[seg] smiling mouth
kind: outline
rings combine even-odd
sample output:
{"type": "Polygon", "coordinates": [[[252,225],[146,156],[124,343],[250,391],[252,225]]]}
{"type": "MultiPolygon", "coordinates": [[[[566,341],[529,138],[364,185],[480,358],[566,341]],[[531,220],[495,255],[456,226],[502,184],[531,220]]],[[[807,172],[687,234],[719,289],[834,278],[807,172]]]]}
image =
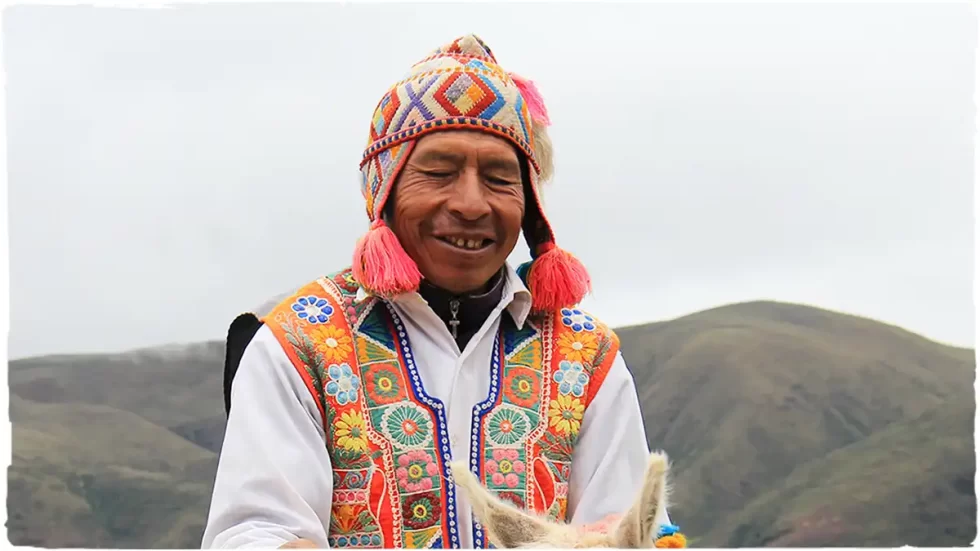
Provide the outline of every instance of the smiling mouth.
{"type": "Polygon", "coordinates": [[[462,250],[473,251],[479,251],[488,248],[494,241],[491,239],[467,239],[456,237],[443,237],[441,236],[436,238],[454,247],[462,250]]]}

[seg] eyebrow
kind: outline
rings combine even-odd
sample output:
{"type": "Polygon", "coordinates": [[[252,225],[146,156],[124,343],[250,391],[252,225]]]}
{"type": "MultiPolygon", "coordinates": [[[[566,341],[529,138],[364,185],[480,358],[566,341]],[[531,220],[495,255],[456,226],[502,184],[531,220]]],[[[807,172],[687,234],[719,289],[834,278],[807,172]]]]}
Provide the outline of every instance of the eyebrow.
{"type": "Polygon", "coordinates": [[[496,157],[492,157],[480,162],[481,168],[485,170],[507,170],[516,172],[520,172],[520,164],[518,160],[514,159],[508,159],[496,157]]]}
{"type": "MultiPolygon", "coordinates": [[[[461,164],[463,160],[463,155],[447,151],[434,149],[427,151],[421,152],[416,160],[419,164],[424,164],[444,162],[456,165],[461,164]]],[[[483,170],[503,170],[512,171],[516,173],[520,172],[520,163],[517,159],[493,156],[481,160],[480,167],[483,170]]]]}
{"type": "Polygon", "coordinates": [[[447,162],[455,164],[459,164],[462,160],[462,155],[456,154],[449,152],[438,150],[431,150],[423,152],[419,155],[418,162],[424,163],[437,162],[447,162]]]}

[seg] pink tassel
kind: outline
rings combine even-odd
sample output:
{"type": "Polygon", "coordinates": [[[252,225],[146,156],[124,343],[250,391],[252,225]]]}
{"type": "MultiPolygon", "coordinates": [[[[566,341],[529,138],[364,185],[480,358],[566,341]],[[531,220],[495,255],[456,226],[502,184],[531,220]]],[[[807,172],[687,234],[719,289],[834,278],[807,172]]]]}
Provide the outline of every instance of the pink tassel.
{"type": "Polygon", "coordinates": [[[545,127],[550,126],[550,121],[547,110],[542,96],[533,81],[520,76],[514,73],[508,73],[520,91],[521,95],[526,103],[532,119],[545,127]]]}
{"type": "Polygon", "coordinates": [[[369,231],[358,241],[354,252],[352,270],[354,279],[367,291],[384,298],[390,298],[397,295],[418,290],[422,277],[415,262],[410,258],[392,231],[382,220],[378,219],[372,225],[369,231]]]}
{"type": "Polygon", "coordinates": [[[554,311],[575,306],[591,291],[591,279],[583,264],[571,254],[559,248],[552,241],[541,245],[539,250],[543,251],[533,262],[528,276],[533,308],[539,311],[554,311]]]}

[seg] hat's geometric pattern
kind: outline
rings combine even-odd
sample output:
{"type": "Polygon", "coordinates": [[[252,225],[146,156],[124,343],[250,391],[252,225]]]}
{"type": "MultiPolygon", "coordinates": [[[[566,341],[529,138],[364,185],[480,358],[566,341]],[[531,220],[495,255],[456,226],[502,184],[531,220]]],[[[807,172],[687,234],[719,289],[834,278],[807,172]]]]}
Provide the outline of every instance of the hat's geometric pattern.
{"type": "Polygon", "coordinates": [[[368,143],[361,160],[362,188],[369,217],[372,221],[379,217],[392,185],[412,149],[416,139],[429,132],[454,128],[463,128],[484,131],[506,138],[526,154],[534,172],[540,171],[534,153],[530,114],[517,86],[507,73],[498,66],[491,52],[479,38],[469,35],[440,48],[413,66],[406,78],[392,86],[377,104],[370,128],[368,143]]]}

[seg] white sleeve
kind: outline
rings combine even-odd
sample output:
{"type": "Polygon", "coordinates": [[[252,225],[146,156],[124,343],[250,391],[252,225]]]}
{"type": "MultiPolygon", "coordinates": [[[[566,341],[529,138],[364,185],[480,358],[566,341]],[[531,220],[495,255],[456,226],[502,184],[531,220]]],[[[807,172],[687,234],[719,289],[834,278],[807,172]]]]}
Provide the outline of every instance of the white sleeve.
{"type": "MultiPolygon", "coordinates": [[[[585,413],[573,456],[569,485],[568,512],[572,523],[578,525],[595,523],[610,515],[623,515],[633,503],[643,482],[649,459],[649,450],[634,381],[621,354],[617,352],[613,365],[585,413]]],[[[657,524],[669,524],[669,518],[657,518],[657,524]]]]}
{"type": "Polygon", "coordinates": [[[203,537],[202,548],[275,548],[298,538],[307,539],[326,549],[332,501],[332,469],[326,446],[320,413],[308,389],[270,329],[263,325],[245,350],[231,389],[232,403],[219,460],[207,525],[203,537]]]}

